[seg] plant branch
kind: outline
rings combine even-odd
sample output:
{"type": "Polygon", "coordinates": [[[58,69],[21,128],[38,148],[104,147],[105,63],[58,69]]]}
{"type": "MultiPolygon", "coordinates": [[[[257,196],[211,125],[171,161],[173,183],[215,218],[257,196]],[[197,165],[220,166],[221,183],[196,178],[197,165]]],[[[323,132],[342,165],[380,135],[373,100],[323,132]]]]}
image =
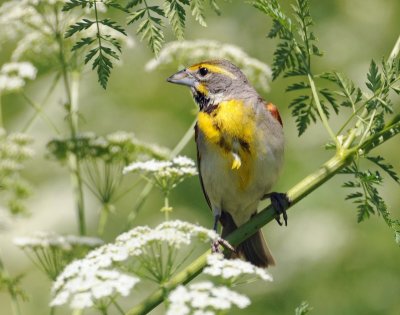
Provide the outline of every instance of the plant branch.
{"type": "Polygon", "coordinates": [[[322,108],[318,94],[315,84],[313,76],[311,73],[308,73],[308,78],[310,85],[313,97],[315,103],[320,117],[325,128],[336,145],[337,150],[338,149],[340,148],[340,144],[335,134],[331,128],[329,124],[328,119],[322,108]]]}
{"type": "MultiPolygon", "coordinates": [[[[343,150],[335,155],[314,172],[306,177],[290,189],[286,194],[291,202],[290,208],[338,173],[344,167],[354,160],[358,153],[358,148],[353,148],[349,150],[343,150]]],[[[142,303],[129,310],[125,315],[139,315],[148,313],[163,301],[165,289],[169,292],[179,285],[187,283],[199,274],[206,265],[206,258],[210,251],[208,250],[164,285],[164,287],[157,290],[152,294],[142,303]]],[[[233,245],[237,245],[252,235],[258,230],[271,221],[276,217],[276,212],[270,204],[246,223],[238,228],[225,239],[233,245]]],[[[392,120],[382,131],[367,138],[361,148],[367,151],[372,149],[400,133],[400,114],[398,114],[392,120]]]]}

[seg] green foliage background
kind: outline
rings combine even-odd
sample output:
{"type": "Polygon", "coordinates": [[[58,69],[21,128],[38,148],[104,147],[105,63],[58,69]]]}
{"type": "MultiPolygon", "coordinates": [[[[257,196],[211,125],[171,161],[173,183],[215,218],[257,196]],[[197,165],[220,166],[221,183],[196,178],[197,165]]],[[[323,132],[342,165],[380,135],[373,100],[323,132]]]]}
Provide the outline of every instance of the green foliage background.
{"type": "MultiPolygon", "coordinates": [[[[398,315],[400,311],[400,251],[383,220],[369,220],[357,225],[355,205],[344,201],[347,191],[341,187],[342,178],[334,178],[300,203],[289,214],[289,227],[269,224],[264,230],[278,263],[271,271],[275,279],[273,283],[242,286],[241,290],[248,292],[254,303],[244,312],[251,314],[293,314],[295,307],[307,299],[314,309],[313,314],[335,315],[340,314],[379,314],[398,315]]],[[[122,56],[123,64],[112,71],[106,91],[98,84],[96,74],[88,69],[82,81],[80,103],[82,118],[81,129],[102,134],[123,130],[134,132],[142,140],[173,147],[190,125],[194,117],[195,108],[187,89],[167,84],[165,79],[177,69],[170,66],[155,72],[146,73],[143,66],[153,55],[145,44],[137,40],[134,49],[125,49],[122,56]]],[[[378,60],[388,55],[397,38],[400,28],[398,16],[400,5],[399,0],[343,0],[321,1],[313,0],[310,5],[315,24],[314,29],[326,57],[316,59],[316,71],[335,70],[345,73],[363,87],[371,58],[378,60]]],[[[29,164],[26,175],[35,186],[35,195],[29,200],[30,217],[17,220],[9,231],[1,233],[0,246],[7,267],[12,273],[27,272],[23,282],[31,301],[23,304],[24,314],[42,314],[48,302],[49,281],[35,269],[22,252],[12,245],[12,237],[38,230],[53,230],[63,233],[75,233],[75,215],[67,170],[45,158],[44,145],[52,138],[52,132],[38,119],[32,131],[38,156],[29,164]]],[[[218,16],[210,10],[207,16],[207,28],[201,27],[188,15],[185,39],[213,39],[240,46],[250,55],[271,65],[275,42],[264,37],[271,26],[269,20],[255,9],[241,1],[220,3],[222,15],[218,16]]],[[[297,135],[296,126],[287,107],[291,99],[284,91],[289,82],[279,79],[271,84],[271,91],[263,97],[278,105],[282,115],[287,142],[285,169],[275,190],[284,191],[326,160],[331,155],[322,148],[328,136],[320,124],[310,127],[300,139],[297,135]]],[[[174,210],[172,217],[211,226],[212,219],[196,179],[192,179],[174,190],[171,197],[174,210]]],[[[9,131],[17,130],[32,113],[20,96],[8,95],[3,98],[4,120],[9,131]]],[[[106,230],[106,238],[112,240],[123,228],[140,186],[129,195],[117,204],[117,210],[106,230]]],[[[162,195],[154,192],[137,217],[136,224],[155,224],[164,220],[159,210],[162,203],[162,195]]],[[[400,216],[399,186],[388,178],[380,190],[395,218],[400,216]]],[[[377,149],[376,153],[386,156],[396,170],[400,169],[400,141],[397,136],[377,149]]],[[[66,128],[60,95],[56,94],[45,109],[61,130],[66,128]]],[[[51,79],[42,68],[44,75],[28,86],[27,93],[37,100],[42,98],[46,86],[51,79]]],[[[88,221],[94,233],[99,209],[94,200],[87,200],[88,221]]],[[[0,299],[0,314],[10,314],[8,296],[1,294],[0,299]]],[[[0,63],[5,62],[10,47],[2,46],[0,52],[0,63]]],[[[183,153],[195,158],[195,146],[192,142],[183,153]]],[[[173,35],[167,30],[166,39],[172,41],[173,35]]],[[[134,36],[134,29],[128,27],[128,32],[134,36]]],[[[130,300],[130,306],[138,302],[130,300]]],[[[333,116],[333,126],[337,118],[333,116]]]]}

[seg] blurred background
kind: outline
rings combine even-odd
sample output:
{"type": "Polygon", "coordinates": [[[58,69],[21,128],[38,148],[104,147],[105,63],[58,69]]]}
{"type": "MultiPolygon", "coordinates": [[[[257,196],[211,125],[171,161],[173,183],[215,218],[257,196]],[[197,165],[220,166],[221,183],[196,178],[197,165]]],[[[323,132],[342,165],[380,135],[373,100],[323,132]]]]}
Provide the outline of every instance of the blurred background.
{"type": "MultiPolygon", "coordinates": [[[[263,229],[278,265],[270,269],[274,282],[253,284],[241,287],[252,299],[252,305],[241,313],[256,314],[292,314],[301,301],[307,300],[314,309],[312,314],[335,315],[339,314],[400,315],[400,251],[392,232],[380,217],[374,217],[363,223],[357,225],[355,205],[344,201],[347,191],[340,187],[344,180],[338,176],[325,184],[290,210],[288,227],[281,227],[273,222],[263,229]]],[[[196,109],[187,89],[166,83],[165,79],[177,70],[176,65],[166,66],[151,72],[146,72],[144,66],[153,56],[148,47],[137,38],[133,27],[127,27],[135,42],[134,47],[124,50],[122,61],[112,72],[107,90],[103,90],[97,82],[96,74],[87,69],[80,85],[81,130],[105,134],[120,130],[132,132],[141,140],[173,148],[192,123],[196,109]]],[[[77,228],[69,175],[66,168],[46,158],[45,144],[55,136],[42,119],[37,119],[30,132],[35,139],[36,156],[28,165],[24,174],[34,186],[34,195],[28,200],[29,216],[15,219],[7,230],[0,232],[0,246],[5,265],[11,274],[24,273],[23,285],[29,296],[29,301],[22,304],[23,314],[36,315],[47,313],[51,283],[11,241],[16,236],[25,235],[37,230],[76,234],[77,228]]],[[[400,2],[396,0],[339,0],[323,1],[311,0],[311,12],[315,22],[315,33],[319,39],[319,47],[326,53],[323,58],[315,59],[315,72],[334,70],[345,73],[363,88],[371,57],[378,61],[389,54],[400,32],[400,2]]],[[[187,40],[212,39],[239,46],[252,57],[271,65],[276,42],[265,38],[272,22],[249,5],[239,1],[221,2],[222,15],[218,16],[209,10],[207,17],[208,28],[200,27],[189,15],[185,36],[187,40]]],[[[310,127],[300,139],[288,107],[291,97],[284,92],[287,82],[280,78],[272,83],[269,93],[262,93],[265,98],[278,105],[283,120],[287,144],[284,170],[275,191],[286,191],[329,158],[332,153],[323,149],[327,134],[320,124],[310,127]]],[[[207,227],[212,226],[212,217],[203,196],[197,177],[184,182],[173,191],[170,200],[174,208],[171,218],[196,222],[207,227]]],[[[19,94],[10,94],[2,98],[4,121],[8,131],[18,131],[33,111],[19,94]]],[[[106,226],[105,239],[110,242],[124,229],[126,219],[142,187],[138,187],[116,204],[116,211],[106,226]]],[[[162,195],[157,191],[153,191],[136,218],[135,224],[155,225],[164,219],[161,213],[162,195]]],[[[388,178],[380,190],[394,217],[400,217],[399,186],[388,178]]],[[[62,131],[66,129],[61,93],[55,93],[46,107],[46,112],[62,131]]],[[[32,99],[41,100],[52,75],[44,68],[39,70],[38,78],[27,86],[26,92],[32,99]]],[[[400,168],[400,140],[398,136],[379,147],[376,153],[385,156],[398,172],[400,168]]],[[[99,211],[99,205],[87,193],[86,204],[89,234],[95,235],[99,211]]],[[[11,314],[8,295],[0,293],[0,315],[11,314]]],[[[10,48],[3,43],[0,52],[0,65],[9,60],[10,48]]],[[[191,141],[182,153],[195,160],[195,144],[191,141]]],[[[343,118],[332,116],[332,126],[339,126],[343,118]]],[[[167,31],[167,40],[173,40],[171,33],[167,31]]],[[[160,308],[151,314],[162,314],[160,308]]],[[[285,2],[284,7],[290,11],[289,3],[285,2]]]]}

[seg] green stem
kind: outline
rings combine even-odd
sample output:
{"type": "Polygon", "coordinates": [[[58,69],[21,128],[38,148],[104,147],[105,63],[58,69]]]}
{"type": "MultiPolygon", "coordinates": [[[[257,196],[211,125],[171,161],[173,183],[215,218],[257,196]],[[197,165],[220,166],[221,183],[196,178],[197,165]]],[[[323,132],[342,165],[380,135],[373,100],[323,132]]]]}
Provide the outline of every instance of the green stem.
{"type": "MultiPolygon", "coordinates": [[[[80,235],[85,235],[86,233],[85,212],[84,207],[84,203],[83,184],[80,160],[78,156],[74,154],[70,154],[68,159],[71,176],[71,180],[73,187],[76,205],[78,221],[79,231],[80,235]]],[[[70,119],[71,134],[72,138],[76,138],[78,131],[78,106],[79,84],[79,73],[74,71],[71,75],[72,82],[71,87],[71,103],[69,107],[70,109],[69,116],[70,114],[70,119]]]]}
{"type": "Polygon", "coordinates": [[[13,315],[19,315],[23,314],[21,312],[19,303],[16,296],[12,293],[10,292],[11,299],[11,303],[12,311],[13,315]]]}
{"type": "Polygon", "coordinates": [[[172,210],[172,207],[169,206],[169,193],[165,193],[164,198],[164,205],[161,211],[164,212],[165,217],[165,221],[169,221],[169,214],[172,210]]]}
{"type": "MultiPolygon", "coordinates": [[[[51,84],[49,89],[46,94],[41,103],[42,104],[41,111],[42,113],[44,105],[46,104],[49,98],[56,87],[60,79],[61,75],[60,73],[57,73],[54,79],[51,84]]],[[[22,132],[28,132],[37,118],[39,117],[40,113],[39,111],[35,111],[32,117],[30,118],[22,129],[22,132]]]]}
{"type": "MultiPolygon", "coordinates": [[[[325,163],[317,170],[306,177],[290,189],[286,194],[291,202],[290,208],[330,179],[355,158],[358,152],[358,148],[339,152],[325,163]]],[[[164,297],[163,294],[165,288],[170,291],[181,284],[185,284],[201,273],[202,269],[206,266],[206,258],[210,251],[208,250],[164,285],[164,287],[157,290],[152,294],[142,303],[129,310],[125,315],[133,315],[146,314],[162,302],[164,297]]],[[[271,205],[270,205],[254,216],[249,221],[237,229],[225,239],[230,243],[236,245],[242,242],[276,217],[276,212],[271,205]]],[[[372,135],[365,140],[365,144],[362,148],[368,151],[383,143],[400,132],[400,113],[384,128],[382,132],[372,135]]]]}
{"type": "Polygon", "coordinates": [[[388,60],[390,63],[399,55],[400,51],[400,35],[399,35],[395,44],[389,56],[388,60]]]}
{"type": "Polygon", "coordinates": [[[48,125],[50,128],[54,130],[57,135],[59,135],[61,134],[57,127],[56,126],[47,115],[43,110],[44,109],[26,95],[23,91],[22,94],[22,95],[29,105],[31,105],[36,112],[38,114],[33,117],[37,117],[37,115],[41,115],[43,119],[48,125]]]}
{"type": "MultiPolygon", "coordinates": [[[[61,67],[61,71],[66,94],[67,100],[66,107],[68,111],[68,119],[72,139],[75,139],[78,133],[78,107],[79,85],[79,81],[80,75],[78,71],[69,72],[69,67],[64,54],[64,43],[59,27],[60,24],[58,11],[55,12],[56,27],[57,31],[55,36],[59,47],[59,59],[61,67]],[[72,82],[70,84],[70,77],[72,82]]],[[[84,207],[83,184],[81,173],[80,161],[78,156],[70,152],[68,159],[68,164],[70,171],[76,206],[78,221],[78,227],[80,235],[86,235],[86,229],[84,207]]]]}
{"type": "MultiPolygon", "coordinates": [[[[11,304],[12,314],[15,315],[21,315],[20,304],[19,306],[18,298],[12,285],[11,284],[7,284],[7,289],[11,299],[11,304]]],[[[10,278],[9,274],[8,274],[0,255],[0,273],[4,273],[3,274],[6,278],[10,278]]]]}
{"type": "Polygon", "coordinates": [[[2,99],[1,90],[0,93],[0,129],[4,129],[3,120],[2,105],[2,99]]]}
{"type": "Polygon", "coordinates": [[[103,204],[101,211],[99,220],[98,225],[97,232],[99,236],[103,236],[105,226],[107,222],[109,213],[109,205],[107,204],[103,204]]]}
{"type": "Polygon", "coordinates": [[[321,105],[317,90],[315,84],[313,76],[311,73],[308,73],[308,78],[310,85],[313,97],[320,117],[325,128],[336,145],[337,150],[338,149],[340,148],[340,144],[335,134],[331,128],[329,124],[327,116],[325,114],[321,105]]]}

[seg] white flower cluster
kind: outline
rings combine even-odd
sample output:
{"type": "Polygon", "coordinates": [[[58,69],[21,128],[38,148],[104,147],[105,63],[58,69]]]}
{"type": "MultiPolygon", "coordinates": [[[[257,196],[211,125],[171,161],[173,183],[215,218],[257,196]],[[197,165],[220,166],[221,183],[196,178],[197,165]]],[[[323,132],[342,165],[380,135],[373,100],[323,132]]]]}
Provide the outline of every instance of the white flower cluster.
{"type": "Polygon", "coordinates": [[[183,65],[187,66],[200,61],[214,59],[226,59],[232,62],[241,69],[250,80],[258,87],[266,91],[268,91],[272,75],[271,67],[256,59],[250,57],[240,48],[234,45],[228,44],[224,44],[220,42],[211,40],[195,40],[193,41],[177,41],[171,42],[164,47],[159,54],[158,57],[151,60],[145,65],[145,70],[150,71],[154,70],[163,65],[180,62],[179,66],[183,65]]]}
{"type": "Polygon", "coordinates": [[[178,287],[170,293],[168,300],[170,304],[166,315],[187,315],[191,314],[196,315],[212,315],[219,314],[223,311],[226,311],[235,306],[241,309],[245,308],[250,305],[250,301],[247,297],[232,290],[224,286],[216,286],[210,282],[201,282],[192,284],[187,287],[181,286],[178,287]]]}
{"type": "Polygon", "coordinates": [[[103,244],[103,242],[100,238],[82,236],[68,235],[64,236],[51,232],[45,232],[39,231],[30,236],[20,237],[14,238],[14,244],[23,249],[32,249],[41,248],[43,249],[51,247],[53,248],[57,248],[63,251],[71,251],[75,247],[90,247],[88,248],[96,247],[103,244]]]}
{"type": "Polygon", "coordinates": [[[162,191],[169,191],[185,179],[189,177],[197,175],[197,169],[193,160],[183,156],[179,156],[169,161],[150,160],[145,162],[136,162],[126,166],[123,170],[124,174],[131,172],[142,172],[149,180],[154,182],[162,191]]]}
{"type": "Polygon", "coordinates": [[[104,161],[108,162],[117,161],[123,161],[124,166],[131,161],[142,160],[152,158],[157,158],[161,159],[166,158],[169,154],[169,150],[154,144],[149,144],[137,139],[133,133],[123,131],[119,131],[103,136],[99,136],[92,132],[81,133],[74,139],[69,138],[65,139],[53,139],[47,146],[50,152],[58,159],[65,160],[70,152],[73,152],[81,157],[82,159],[88,157],[90,162],[94,158],[99,158],[104,161]]]}
{"type": "Polygon", "coordinates": [[[137,277],[124,274],[116,270],[103,269],[96,261],[86,258],[81,260],[77,260],[68,265],[62,273],[53,284],[52,293],[54,297],[49,305],[53,306],[57,306],[69,303],[72,309],[80,309],[89,308],[96,304],[101,299],[114,297],[118,294],[125,296],[129,295],[130,291],[139,281],[137,277]]]}
{"type": "MultiPolygon", "coordinates": [[[[139,280],[137,277],[120,273],[114,266],[116,264],[120,265],[130,259],[137,265],[138,270],[142,270],[150,265],[157,269],[158,263],[149,263],[151,259],[159,259],[163,253],[157,252],[154,258],[154,248],[158,249],[166,245],[171,249],[179,249],[184,245],[190,244],[193,239],[203,242],[209,242],[219,238],[216,232],[190,223],[179,221],[169,221],[161,224],[153,229],[146,226],[140,226],[120,235],[114,243],[104,245],[95,249],[87,254],[85,258],[78,260],[67,266],[54,283],[52,290],[54,297],[51,305],[60,305],[69,303],[72,308],[84,308],[93,306],[99,298],[113,297],[116,293],[126,296],[139,280]],[[105,277],[105,275],[113,275],[113,278],[105,277]]],[[[130,263],[131,267],[135,265],[130,263]]]]}
{"type": "Polygon", "coordinates": [[[8,92],[12,92],[21,89],[25,84],[27,79],[33,80],[36,76],[37,70],[31,63],[27,62],[10,62],[12,63],[7,63],[2,66],[0,70],[0,93],[8,92]]]}
{"type": "Polygon", "coordinates": [[[203,270],[203,273],[216,277],[219,277],[230,282],[236,282],[240,279],[248,276],[260,279],[266,281],[273,281],[272,276],[264,269],[257,267],[250,263],[239,259],[224,259],[223,254],[213,254],[208,256],[207,261],[208,266],[203,270]]]}

